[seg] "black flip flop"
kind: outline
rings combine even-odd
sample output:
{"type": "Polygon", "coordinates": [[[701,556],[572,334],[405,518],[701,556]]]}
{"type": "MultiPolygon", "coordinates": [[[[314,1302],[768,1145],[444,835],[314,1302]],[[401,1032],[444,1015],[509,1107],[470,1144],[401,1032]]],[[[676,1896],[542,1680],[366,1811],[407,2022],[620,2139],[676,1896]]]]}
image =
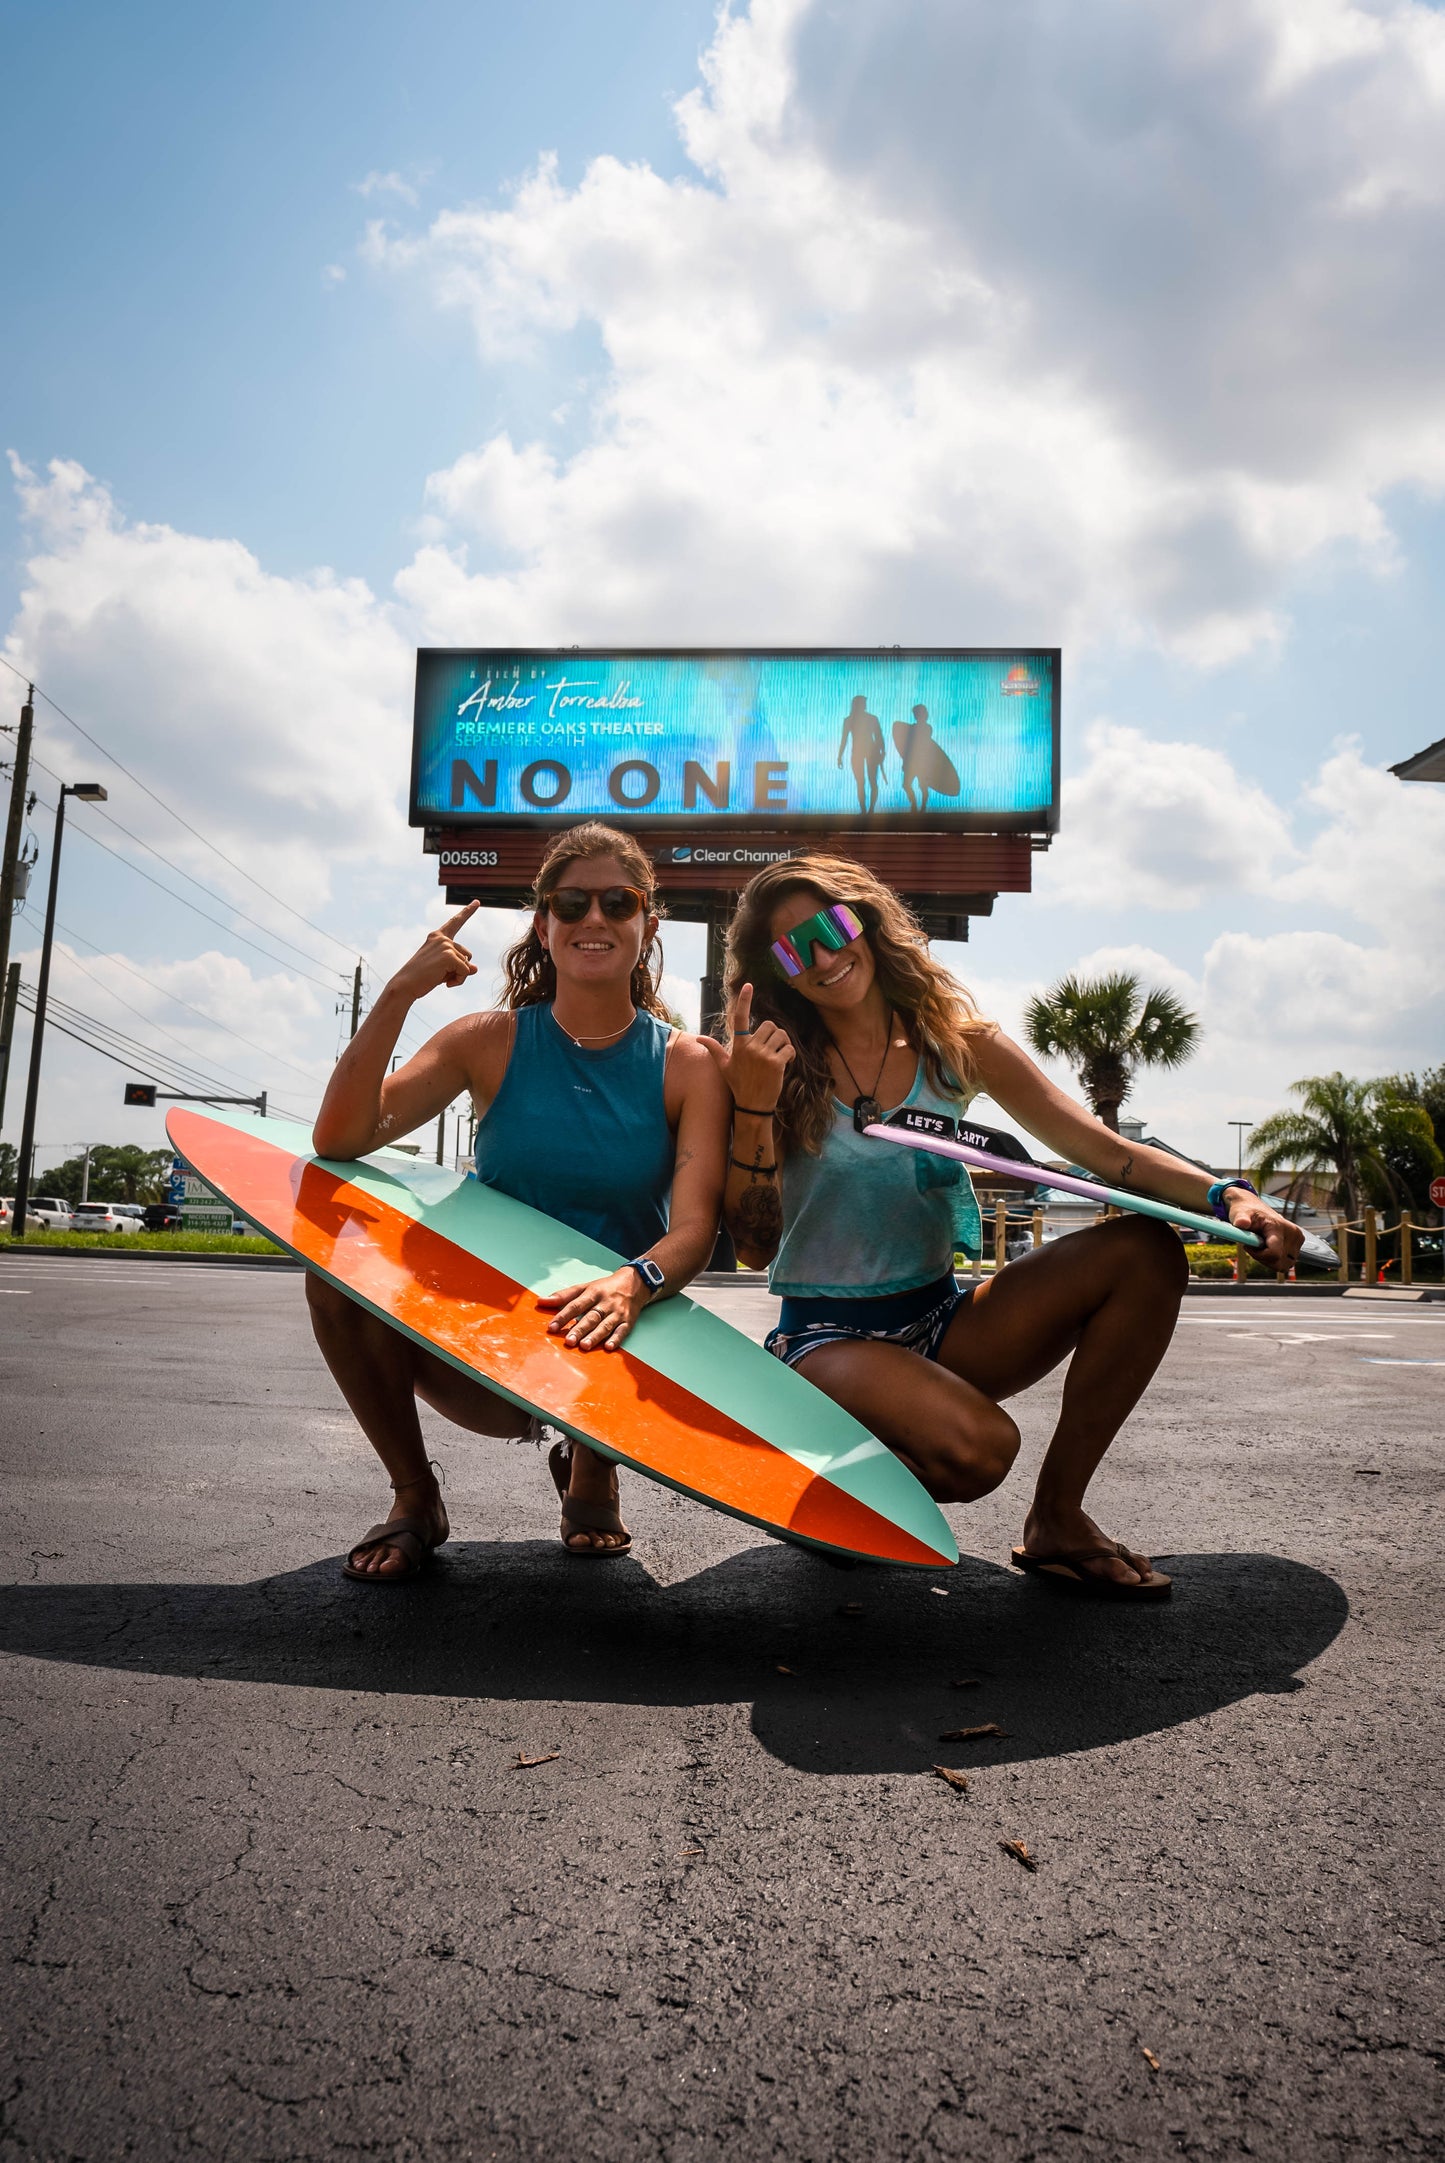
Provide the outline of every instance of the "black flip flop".
{"type": "Polygon", "coordinates": [[[351,1579],[374,1585],[388,1585],[409,1582],[422,1573],[434,1549],[445,1542],[431,1539],[428,1525],[420,1518],[402,1517],[375,1525],[349,1550],[346,1562],[342,1566],[342,1574],[351,1579]],[[387,1545],[394,1545],[403,1555],[407,1567],[395,1572],[361,1571],[355,1567],[357,1557],[387,1545]]]}
{"type": "Polygon", "coordinates": [[[590,1504],[570,1497],[571,1451],[569,1444],[559,1442],[549,1451],[548,1466],[562,1504],[560,1537],[565,1550],[573,1559],[594,1560],[615,1559],[630,1552],[631,1537],[623,1523],[617,1505],[590,1504]],[[623,1544],[604,1548],[592,1546],[577,1548],[570,1545],[570,1538],[580,1531],[604,1532],[618,1536],[623,1544]]]}
{"type": "Polygon", "coordinates": [[[1154,1570],[1148,1579],[1128,1582],[1084,1570],[1079,1566],[1089,1561],[1117,1557],[1133,1568],[1132,1559],[1121,1541],[1107,1541],[1100,1546],[1033,1555],[1020,1548],[1011,1549],[1012,1566],[1072,1596],[1113,1601],[1156,1601],[1170,1598],[1173,1584],[1169,1576],[1154,1570]]]}

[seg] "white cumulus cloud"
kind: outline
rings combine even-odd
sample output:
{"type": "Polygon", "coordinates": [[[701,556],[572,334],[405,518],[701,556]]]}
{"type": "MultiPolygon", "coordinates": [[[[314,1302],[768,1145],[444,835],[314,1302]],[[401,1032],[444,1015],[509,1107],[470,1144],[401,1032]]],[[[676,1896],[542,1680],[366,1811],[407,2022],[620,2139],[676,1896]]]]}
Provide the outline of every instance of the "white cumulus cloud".
{"type": "Polygon", "coordinates": [[[947,0],[760,0],[724,18],[677,118],[693,169],[676,180],[604,155],[569,187],[547,157],[501,204],[450,209],[410,236],[372,230],[372,261],[426,280],[441,303],[467,310],[486,357],[527,356],[585,329],[605,354],[584,439],[573,448],[499,433],[432,478],[429,503],[453,530],[418,554],[401,584],[438,637],[676,636],[855,640],[1147,636],[1206,662],[1282,637],[1287,577],[1317,551],[1344,543],[1384,570],[1393,561],[1387,493],[1445,482],[1445,291],[1436,275],[1445,202],[1445,22],[1413,0],[1222,0],[1203,15],[1155,0],[1023,0],[1009,8],[947,0]]]}

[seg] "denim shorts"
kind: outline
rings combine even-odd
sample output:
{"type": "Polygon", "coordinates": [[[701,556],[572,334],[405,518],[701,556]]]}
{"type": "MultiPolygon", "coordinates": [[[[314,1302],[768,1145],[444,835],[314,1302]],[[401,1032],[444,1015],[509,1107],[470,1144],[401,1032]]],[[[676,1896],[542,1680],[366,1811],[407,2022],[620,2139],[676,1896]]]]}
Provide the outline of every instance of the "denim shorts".
{"type": "Polygon", "coordinates": [[[783,1298],[779,1325],[765,1338],[765,1349],[793,1367],[820,1345],[857,1340],[894,1343],[929,1360],[936,1360],[954,1315],[972,1296],[974,1286],[963,1290],[950,1274],[908,1293],[884,1298],[783,1298]]]}

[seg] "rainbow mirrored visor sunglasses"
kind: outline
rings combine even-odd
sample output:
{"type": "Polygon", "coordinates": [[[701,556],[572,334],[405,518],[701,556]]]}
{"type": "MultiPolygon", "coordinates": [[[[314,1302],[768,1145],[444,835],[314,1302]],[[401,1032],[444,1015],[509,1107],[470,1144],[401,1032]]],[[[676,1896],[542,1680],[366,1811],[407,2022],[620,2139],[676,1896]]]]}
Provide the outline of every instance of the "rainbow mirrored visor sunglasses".
{"type": "Polygon", "coordinates": [[[786,936],[772,943],[771,954],[781,973],[788,977],[796,977],[814,965],[818,947],[828,951],[838,951],[862,937],[865,926],[853,909],[844,904],[829,904],[808,919],[792,928],[786,936]]]}

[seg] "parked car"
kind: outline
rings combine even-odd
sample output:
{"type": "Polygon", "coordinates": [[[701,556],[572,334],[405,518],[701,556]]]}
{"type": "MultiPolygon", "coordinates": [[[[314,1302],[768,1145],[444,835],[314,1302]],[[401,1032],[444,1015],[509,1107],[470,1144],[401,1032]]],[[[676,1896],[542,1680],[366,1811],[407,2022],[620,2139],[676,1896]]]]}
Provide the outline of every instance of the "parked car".
{"type": "Polygon", "coordinates": [[[138,1229],[133,1219],[119,1213],[117,1205],[102,1201],[87,1202],[77,1205],[70,1219],[71,1228],[77,1231],[111,1234],[138,1229]]]}
{"type": "Polygon", "coordinates": [[[72,1224],[72,1212],[69,1204],[59,1197],[33,1196],[27,1200],[27,1224],[51,1230],[69,1230],[72,1224]]]}
{"type": "Polygon", "coordinates": [[[138,1203],[122,1201],[117,1201],[111,1205],[116,1214],[129,1220],[135,1230],[143,1229],[144,1207],[138,1203]]]}
{"type": "Polygon", "coordinates": [[[150,1204],[140,1210],[141,1228],[147,1231],[156,1232],[182,1229],[183,1220],[180,1208],[168,1202],[150,1204]]]}

